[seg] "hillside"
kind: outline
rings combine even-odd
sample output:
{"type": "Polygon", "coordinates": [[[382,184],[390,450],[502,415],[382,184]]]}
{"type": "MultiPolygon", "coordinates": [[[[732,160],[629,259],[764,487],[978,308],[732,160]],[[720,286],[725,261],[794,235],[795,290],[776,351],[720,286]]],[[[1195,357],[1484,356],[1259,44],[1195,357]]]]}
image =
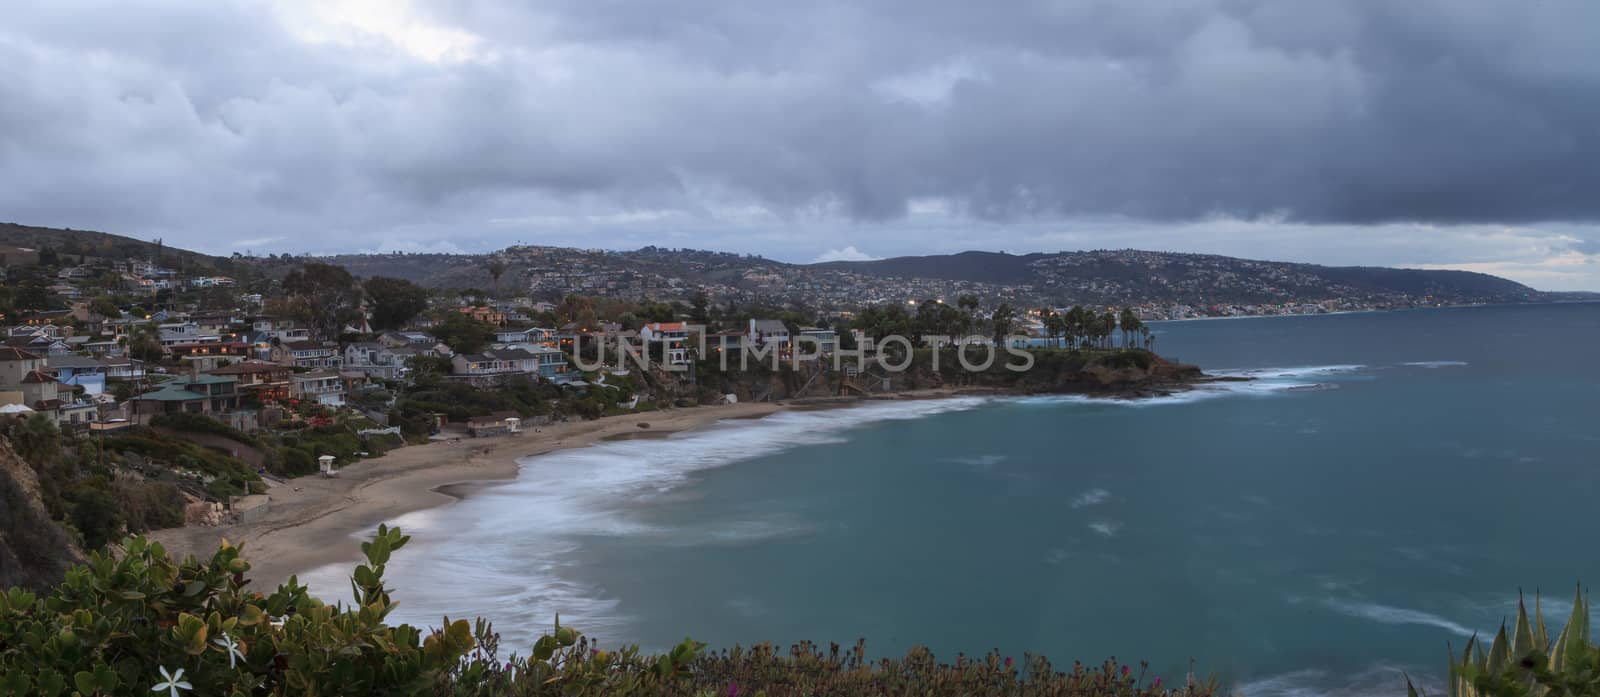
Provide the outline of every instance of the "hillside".
{"type": "MultiPolygon", "coordinates": [[[[436,288],[474,289],[555,301],[571,293],[629,299],[686,300],[701,290],[715,300],[743,304],[788,305],[850,310],[864,305],[974,295],[986,303],[1007,302],[1026,306],[1083,304],[1104,306],[1134,304],[1166,307],[1170,316],[1183,316],[1185,306],[1230,314],[1258,312],[1262,307],[1316,304],[1339,309],[1379,309],[1441,305],[1596,299],[1594,294],[1547,294],[1503,278],[1474,272],[1373,267],[1336,267],[1197,254],[1127,250],[1101,250],[1017,255],[979,251],[856,262],[792,264],[755,256],[698,250],[650,247],[629,251],[518,246],[487,254],[355,254],[320,257],[361,277],[392,276],[436,288]],[[505,264],[498,280],[489,273],[492,261],[505,264]]],[[[54,249],[58,254],[119,258],[164,256],[192,270],[212,269],[236,275],[280,276],[301,260],[287,255],[219,258],[105,233],[2,224],[0,245],[54,249]]]]}
{"type": "Polygon", "coordinates": [[[208,255],[162,244],[157,241],[146,241],[124,236],[94,231],[30,226],[13,223],[0,223],[0,247],[18,247],[38,250],[49,249],[69,257],[83,257],[83,261],[163,258],[168,263],[181,267],[210,268],[224,270],[233,266],[233,260],[208,255]]]}
{"type": "Polygon", "coordinates": [[[1335,297],[1369,297],[1395,294],[1437,297],[1476,302],[1518,302],[1539,299],[1542,293],[1523,284],[1482,273],[1373,267],[1330,267],[1311,264],[1250,260],[1224,256],[1124,250],[1017,255],[983,252],[895,258],[860,262],[832,262],[816,266],[880,277],[924,277],[956,281],[1025,283],[1046,288],[1071,289],[1088,302],[1115,302],[1117,297],[1152,302],[1279,302],[1296,298],[1335,297]]]}
{"type": "Polygon", "coordinates": [[[32,467],[17,454],[4,436],[0,436],[0,589],[16,586],[39,588],[58,581],[69,564],[81,561],[81,554],[66,533],[52,521],[40,494],[40,486],[32,467]]]}

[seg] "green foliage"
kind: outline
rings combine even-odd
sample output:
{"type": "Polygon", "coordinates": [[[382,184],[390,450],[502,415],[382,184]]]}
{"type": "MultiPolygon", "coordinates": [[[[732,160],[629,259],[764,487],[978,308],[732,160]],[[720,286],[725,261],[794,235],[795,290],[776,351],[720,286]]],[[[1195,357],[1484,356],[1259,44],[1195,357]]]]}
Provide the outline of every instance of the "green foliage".
{"type": "Polygon", "coordinates": [[[424,288],[404,279],[381,277],[373,277],[363,282],[363,288],[372,302],[371,320],[374,330],[399,329],[427,307],[429,292],[424,288]]]}
{"type": "Polygon", "coordinates": [[[336,337],[344,324],[360,318],[359,308],[361,292],[352,275],[344,267],[317,262],[307,262],[301,267],[290,272],[283,281],[283,288],[288,294],[288,310],[290,315],[314,328],[321,337],[336,337]]]}
{"type": "Polygon", "coordinates": [[[42,470],[57,460],[61,454],[61,435],[53,419],[35,412],[26,418],[12,422],[4,433],[20,457],[38,470],[42,470]]]}
{"type": "Polygon", "coordinates": [[[104,446],[107,451],[118,453],[134,453],[170,466],[195,471],[212,480],[207,489],[217,496],[245,494],[250,483],[260,478],[250,466],[237,458],[185,441],[163,437],[145,429],[135,429],[104,438],[104,446]]]}
{"type": "Polygon", "coordinates": [[[156,415],[150,419],[149,425],[167,428],[178,431],[219,435],[244,444],[257,445],[257,440],[242,431],[203,414],[196,414],[185,412],[175,412],[156,415]]]}
{"type": "Polygon", "coordinates": [[[1117,369],[1137,368],[1147,371],[1153,364],[1155,355],[1148,351],[1137,349],[1127,349],[1108,354],[1100,358],[1100,363],[1108,368],[1117,369]]]}
{"type": "Polygon", "coordinates": [[[316,472],[318,468],[315,454],[305,448],[293,446],[284,446],[277,449],[279,466],[275,473],[287,476],[299,476],[316,472]]]}
{"type": "MultiPolygon", "coordinates": [[[[11,585],[42,587],[59,579],[73,555],[73,543],[66,532],[53,521],[49,512],[34,499],[29,487],[0,466],[0,578],[0,587],[11,585]]],[[[9,456],[4,441],[0,439],[0,458],[9,456]]]]}
{"type": "MultiPolygon", "coordinates": [[[[1452,655],[1448,685],[1448,697],[1540,697],[1564,695],[1581,696],[1600,695],[1600,649],[1590,640],[1590,615],[1588,599],[1580,589],[1575,595],[1572,611],[1567,623],[1554,641],[1550,641],[1537,594],[1532,622],[1520,597],[1517,616],[1509,637],[1505,624],[1501,626],[1485,654],[1481,643],[1476,636],[1469,640],[1459,660],[1452,655]]],[[[1418,694],[1408,680],[1408,693],[1414,697],[1418,694]]]]}
{"type": "Polygon", "coordinates": [[[451,422],[462,422],[472,416],[486,415],[498,411],[515,411],[523,418],[550,413],[552,402],[563,397],[562,388],[530,377],[515,377],[495,388],[481,389],[462,382],[443,379],[433,375],[419,375],[414,386],[396,404],[390,420],[409,436],[427,435],[434,413],[443,413],[451,422]]]}
{"type": "Polygon", "coordinates": [[[93,298],[88,305],[88,309],[93,312],[107,318],[117,318],[121,316],[121,312],[116,303],[111,297],[105,295],[101,295],[93,298]]]}
{"type": "Polygon", "coordinates": [[[186,695],[358,695],[541,696],[656,695],[681,697],[842,695],[1028,695],[1088,697],[1211,697],[1216,684],[1193,682],[1172,690],[1138,670],[1112,662],[1058,672],[1044,657],[1026,656],[1016,663],[993,652],[975,661],[959,656],[954,664],[939,663],[927,649],[913,649],[903,660],[868,661],[863,642],[846,652],[799,643],[783,655],[768,645],[706,654],[704,645],[687,638],[662,654],[648,655],[631,646],[607,651],[559,620],[522,655],[501,656],[500,639],[487,622],[445,618],[431,631],[385,622],[397,604],[383,579],[387,562],[410,541],[400,530],[380,526],[372,541],[360,545],[365,559],[350,576],[351,600],[329,606],[293,579],[266,595],[249,589],[250,564],[227,542],[208,560],[173,561],[161,546],[137,537],[126,541],[121,556],[94,554],[87,564],[69,569],[63,582],[43,597],[16,588],[0,595],[0,694],[148,695],[176,682],[186,695]]]}
{"type": "Polygon", "coordinates": [[[495,327],[489,323],[478,321],[458,312],[448,312],[444,318],[431,329],[433,335],[457,353],[475,353],[494,340],[495,327]]]}

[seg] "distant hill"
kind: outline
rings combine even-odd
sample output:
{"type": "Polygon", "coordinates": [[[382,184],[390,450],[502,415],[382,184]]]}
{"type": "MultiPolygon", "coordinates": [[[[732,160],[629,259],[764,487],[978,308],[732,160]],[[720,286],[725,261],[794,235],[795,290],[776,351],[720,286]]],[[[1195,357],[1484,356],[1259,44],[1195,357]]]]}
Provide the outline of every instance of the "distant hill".
{"type": "Polygon", "coordinates": [[[1085,252],[1039,253],[1020,255],[988,252],[902,257],[870,261],[828,262],[814,266],[880,277],[935,278],[953,281],[1024,284],[1068,289],[1094,303],[1118,296],[1153,300],[1188,301],[1198,297],[1215,302],[1270,302],[1281,298],[1281,291],[1310,298],[1400,294],[1488,302],[1518,302],[1542,299],[1543,293],[1523,284],[1489,274],[1450,270],[1424,270],[1378,267],[1333,267],[1311,264],[1250,260],[1224,256],[1129,250],[1106,250],[1085,252]]]}
{"type": "Polygon", "coordinates": [[[993,252],[969,251],[954,254],[898,257],[872,261],[848,261],[819,263],[811,266],[861,273],[881,277],[924,278],[989,283],[1010,283],[1027,282],[1034,274],[1029,263],[1052,256],[1040,253],[1017,255],[993,252]]]}
{"type": "Polygon", "coordinates": [[[0,223],[0,245],[36,249],[50,248],[61,254],[86,257],[86,262],[98,259],[124,260],[129,259],[154,259],[159,255],[172,260],[176,264],[188,263],[214,268],[224,267],[231,260],[124,236],[94,231],[30,226],[13,223],[0,223]]]}
{"type": "MultiPolygon", "coordinates": [[[[754,256],[700,250],[648,247],[631,251],[584,250],[555,247],[521,246],[486,254],[358,254],[317,257],[321,261],[343,266],[359,277],[386,276],[404,278],[429,287],[494,289],[551,299],[572,293],[628,298],[684,299],[697,290],[738,302],[795,303],[819,307],[848,307],[880,302],[949,297],[969,293],[997,302],[1114,305],[1138,303],[1211,305],[1226,304],[1278,304],[1339,299],[1373,307],[1598,299],[1593,293],[1546,294],[1508,279],[1475,272],[1371,267],[1336,267],[1210,255],[1132,250],[1106,250],[1021,254],[977,251],[865,261],[790,264],[754,256]],[[492,260],[507,267],[498,282],[488,273],[492,260]]],[[[0,224],[0,246],[49,247],[62,254],[93,258],[152,258],[161,254],[173,265],[194,270],[215,269],[223,273],[280,275],[299,262],[290,257],[215,257],[108,233],[0,224]]]]}

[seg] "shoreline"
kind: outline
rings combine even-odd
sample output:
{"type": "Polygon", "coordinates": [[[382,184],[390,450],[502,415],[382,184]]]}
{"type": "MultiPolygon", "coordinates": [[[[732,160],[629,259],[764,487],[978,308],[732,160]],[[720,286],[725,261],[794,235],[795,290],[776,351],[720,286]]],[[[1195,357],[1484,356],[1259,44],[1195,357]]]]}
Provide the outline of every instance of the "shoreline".
{"type": "Polygon", "coordinates": [[[251,566],[250,577],[258,591],[269,592],[292,576],[332,563],[357,563],[361,556],[355,534],[408,513],[454,503],[487,486],[516,478],[521,466],[518,460],[561,450],[585,447],[613,438],[660,437],[732,419],[757,419],[791,408],[791,404],[765,402],[688,408],[606,417],[590,421],[561,422],[515,436],[438,442],[401,447],[377,458],[364,459],[340,469],[337,478],[310,475],[288,480],[269,480],[270,510],[258,520],[213,526],[188,526],[151,531],[145,535],[177,557],[210,555],[224,539],[243,548],[251,566]]]}
{"type": "MultiPolygon", "coordinates": [[[[517,435],[482,439],[469,438],[405,446],[375,458],[364,459],[340,469],[337,477],[325,478],[314,474],[286,480],[267,478],[271,509],[258,520],[211,526],[188,526],[149,531],[145,537],[162,544],[174,557],[209,557],[224,539],[242,547],[252,567],[248,575],[258,591],[269,592],[293,576],[330,564],[347,563],[352,569],[361,559],[357,534],[412,512],[453,504],[487,488],[515,479],[521,468],[520,459],[620,440],[661,438],[724,421],[760,419],[779,412],[829,410],[887,401],[932,400],[966,396],[997,396],[1017,393],[991,387],[955,386],[909,390],[870,396],[832,396],[727,405],[714,405],[602,417],[594,420],[556,423],[517,435]]],[[[1100,395],[1111,400],[1151,395],[1100,395]]]]}

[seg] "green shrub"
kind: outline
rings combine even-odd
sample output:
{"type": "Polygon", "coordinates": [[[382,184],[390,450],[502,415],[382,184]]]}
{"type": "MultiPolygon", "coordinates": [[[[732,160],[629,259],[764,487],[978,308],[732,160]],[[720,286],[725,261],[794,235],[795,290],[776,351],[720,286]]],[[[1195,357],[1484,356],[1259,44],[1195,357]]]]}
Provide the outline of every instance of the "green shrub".
{"type": "Polygon", "coordinates": [[[278,473],[290,477],[309,474],[317,471],[318,467],[315,456],[310,452],[301,448],[292,446],[286,446],[277,449],[279,468],[278,473]]]}
{"type": "Polygon", "coordinates": [[[1148,351],[1140,349],[1126,349],[1101,357],[1100,362],[1108,368],[1117,369],[1138,368],[1147,371],[1153,363],[1154,354],[1148,351]]]}
{"type": "Polygon", "coordinates": [[[105,439],[104,450],[116,453],[134,453],[150,459],[183,468],[191,469],[212,477],[218,491],[236,494],[248,491],[250,481],[259,481],[259,476],[249,465],[234,457],[185,441],[164,437],[146,429],[134,429],[105,439]]]}
{"type": "Polygon", "coordinates": [[[126,541],[121,556],[94,554],[86,565],[70,568],[64,581],[44,598],[16,588],[0,595],[0,694],[146,695],[173,691],[183,695],[456,695],[461,696],[656,695],[681,697],[841,695],[1026,695],[1088,697],[1209,697],[1217,692],[1214,683],[1190,683],[1175,690],[1115,662],[1058,671],[1041,656],[1015,663],[995,653],[942,665],[925,649],[914,649],[902,660],[867,661],[863,643],[846,652],[800,643],[784,654],[767,645],[706,654],[703,645],[687,639],[661,655],[644,655],[635,646],[607,652],[558,619],[553,630],[535,641],[528,654],[502,657],[498,637],[487,622],[443,619],[439,628],[426,633],[409,625],[390,626],[384,621],[396,605],[382,579],[387,562],[410,538],[381,525],[373,541],[361,545],[366,561],[353,570],[350,603],[324,604],[293,579],[266,595],[248,590],[250,565],[235,547],[225,545],[208,560],[172,561],[161,546],[137,537],[126,541]]]}
{"type": "Polygon", "coordinates": [[[159,414],[150,419],[150,426],[169,428],[175,431],[212,434],[222,436],[244,444],[257,445],[257,440],[240,430],[205,415],[182,412],[159,414]]]}

